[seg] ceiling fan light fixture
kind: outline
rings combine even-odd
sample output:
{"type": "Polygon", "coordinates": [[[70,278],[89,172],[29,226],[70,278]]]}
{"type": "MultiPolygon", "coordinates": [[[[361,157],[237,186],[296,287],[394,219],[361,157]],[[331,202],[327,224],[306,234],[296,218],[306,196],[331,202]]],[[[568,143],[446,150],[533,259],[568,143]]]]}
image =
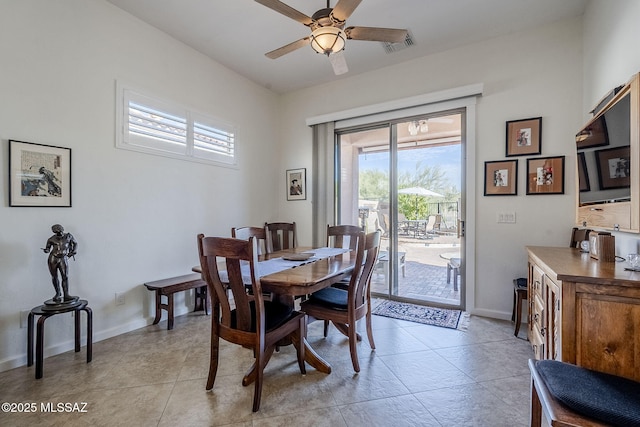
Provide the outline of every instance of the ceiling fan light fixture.
{"type": "Polygon", "coordinates": [[[328,55],[338,52],[344,49],[345,45],[346,35],[342,29],[331,26],[321,27],[314,30],[311,35],[311,46],[316,52],[328,55]]]}

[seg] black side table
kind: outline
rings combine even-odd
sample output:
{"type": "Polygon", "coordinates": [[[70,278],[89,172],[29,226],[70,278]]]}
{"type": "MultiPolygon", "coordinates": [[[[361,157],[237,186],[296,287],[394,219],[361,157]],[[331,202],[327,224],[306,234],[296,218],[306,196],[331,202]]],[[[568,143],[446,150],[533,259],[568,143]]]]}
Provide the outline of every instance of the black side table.
{"type": "Polygon", "coordinates": [[[36,346],[36,368],[35,379],[43,378],[44,323],[46,319],[54,315],[63,313],[74,312],[75,324],[75,352],[80,352],[80,335],[81,335],[80,314],[81,310],[87,312],[87,363],[91,362],[92,358],[92,311],[88,306],[88,300],[79,300],[79,304],[69,307],[52,308],[51,306],[41,305],[33,308],[28,316],[27,366],[33,366],[33,339],[34,319],[35,315],[40,315],[37,325],[36,346]]]}

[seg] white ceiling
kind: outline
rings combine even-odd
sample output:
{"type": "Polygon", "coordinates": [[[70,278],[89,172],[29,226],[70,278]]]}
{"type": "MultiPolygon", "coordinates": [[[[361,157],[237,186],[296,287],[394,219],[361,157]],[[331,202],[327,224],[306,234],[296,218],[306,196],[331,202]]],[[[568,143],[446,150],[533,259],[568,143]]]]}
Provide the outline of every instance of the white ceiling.
{"type": "MultiPolygon", "coordinates": [[[[348,20],[345,26],[367,26],[409,29],[414,42],[413,46],[388,54],[380,42],[348,40],[344,53],[350,72],[336,77],[327,58],[314,52],[309,45],[274,60],[266,57],[265,53],[309,35],[310,31],[307,27],[252,0],[107,0],[111,3],[179,40],[247,78],[276,92],[282,93],[316,85],[351,76],[467,44],[540,26],[555,21],[583,15],[587,0],[363,0],[348,20]]],[[[326,0],[282,0],[288,5],[309,16],[326,6],[326,0]]],[[[331,7],[335,6],[336,0],[331,0],[331,7]]]]}

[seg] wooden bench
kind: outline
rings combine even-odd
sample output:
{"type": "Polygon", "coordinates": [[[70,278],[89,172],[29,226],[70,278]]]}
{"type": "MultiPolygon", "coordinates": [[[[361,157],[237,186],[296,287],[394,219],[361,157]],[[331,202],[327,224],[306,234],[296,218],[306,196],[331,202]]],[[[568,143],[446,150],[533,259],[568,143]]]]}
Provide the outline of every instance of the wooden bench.
{"type": "Polygon", "coordinates": [[[203,281],[200,273],[194,273],[166,279],[149,282],[144,284],[147,289],[155,292],[156,312],[153,324],[156,324],[160,322],[162,314],[161,309],[167,310],[168,316],[168,330],[173,329],[174,321],[174,311],[173,294],[179,292],[191,289],[195,289],[195,306],[194,311],[203,310],[208,316],[208,299],[206,282],[203,281]],[[167,296],[167,303],[162,303],[162,295],[167,296]]]}
{"type": "Polygon", "coordinates": [[[637,398],[640,391],[640,384],[628,379],[598,372],[592,371],[562,362],[550,361],[542,361],[559,364],[564,363],[562,368],[569,367],[570,371],[555,370],[551,372],[558,372],[552,380],[559,391],[567,399],[585,412],[579,413],[561,402],[558,397],[553,393],[535,360],[530,359],[528,363],[531,373],[530,427],[541,427],[543,419],[546,425],[557,427],[603,427],[613,425],[640,425],[640,407],[637,398]],[[565,387],[572,390],[567,391],[565,387]]]}

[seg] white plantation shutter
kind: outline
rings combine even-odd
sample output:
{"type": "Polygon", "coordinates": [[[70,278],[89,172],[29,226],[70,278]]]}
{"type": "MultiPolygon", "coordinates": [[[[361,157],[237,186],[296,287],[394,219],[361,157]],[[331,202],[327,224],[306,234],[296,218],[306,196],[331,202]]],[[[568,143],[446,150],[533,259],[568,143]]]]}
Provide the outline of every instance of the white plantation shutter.
{"type": "Polygon", "coordinates": [[[220,129],[220,126],[211,126],[195,119],[193,123],[194,137],[194,148],[193,153],[194,157],[218,161],[225,163],[232,163],[235,158],[235,135],[233,131],[229,130],[220,129]]]}
{"type": "Polygon", "coordinates": [[[206,163],[219,164],[227,166],[237,166],[235,147],[236,133],[233,126],[203,115],[191,112],[187,109],[154,99],[127,88],[118,89],[118,93],[121,98],[117,104],[123,109],[117,116],[119,120],[118,127],[121,131],[116,143],[117,147],[206,163]]]}

